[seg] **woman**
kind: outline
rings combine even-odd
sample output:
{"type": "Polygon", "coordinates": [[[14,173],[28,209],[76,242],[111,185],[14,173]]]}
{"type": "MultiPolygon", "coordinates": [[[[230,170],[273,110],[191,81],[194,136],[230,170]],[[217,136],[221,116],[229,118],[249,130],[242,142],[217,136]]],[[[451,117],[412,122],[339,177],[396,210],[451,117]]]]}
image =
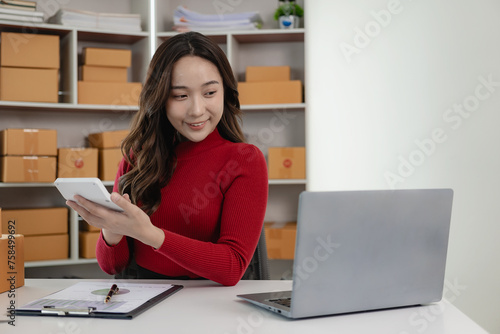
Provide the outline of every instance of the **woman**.
{"type": "Polygon", "coordinates": [[[111,200],[124,209],[123,213],[109,210],[80,197],[77,202],[68,202],[88,223],[101,228],[101,235],[96,248],[97,259],[101,268],[110,275],[121,272],[130,261],[132,249],[139,268],[139,277],[192,278],[206,278],[225,285],[234,285],[241,279],[255,250],[261,232],[267,201],[268,190],[267,169],[264,157],[257,147],[245,143],[238,121],[240,114],[237,85],[227,58],[217,44],[199,33],[191,32],[171,37],[159,47],[151,62],[140,99],[140,109],[133,122],[129,136],[122,143],[124,158],[120,164],[111,200]],[[132,237],[131,249],[124,236],[132,237]]]}

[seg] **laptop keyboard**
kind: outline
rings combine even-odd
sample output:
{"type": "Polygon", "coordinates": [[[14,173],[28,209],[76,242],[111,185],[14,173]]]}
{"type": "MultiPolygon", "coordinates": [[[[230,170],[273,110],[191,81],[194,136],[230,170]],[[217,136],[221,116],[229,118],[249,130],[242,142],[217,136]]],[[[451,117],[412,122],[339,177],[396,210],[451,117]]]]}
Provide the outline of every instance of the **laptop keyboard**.
{"type": "Polygon", "coordinates": [[[270,299],[269,302],[273,302],[283,306],[290,307],[291,305],[291,299],[290,297],[288,298],[270,299]]]}

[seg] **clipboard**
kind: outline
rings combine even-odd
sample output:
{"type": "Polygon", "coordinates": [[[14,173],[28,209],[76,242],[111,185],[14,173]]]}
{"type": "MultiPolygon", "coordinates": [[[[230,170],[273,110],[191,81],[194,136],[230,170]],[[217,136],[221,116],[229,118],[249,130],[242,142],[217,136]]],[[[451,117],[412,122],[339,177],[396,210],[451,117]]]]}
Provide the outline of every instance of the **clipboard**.
{"type": "Polygon", "coordinates": [[[119,319],[126,319],[130,320],[182,289],[182,285],[165,284],[155,283],[150,284],[146,283],[125,282],[121,283],[113,282],[118,284],[119,290],[117,294],[113,295],[109,303],[104,302],[106,296],[112,284],[108,282],[80,282],[69,287],[31,302],[19,308],[15,309],[15,314],[22,316],[48,316],[71,317],[89,317],[119,319]]]}

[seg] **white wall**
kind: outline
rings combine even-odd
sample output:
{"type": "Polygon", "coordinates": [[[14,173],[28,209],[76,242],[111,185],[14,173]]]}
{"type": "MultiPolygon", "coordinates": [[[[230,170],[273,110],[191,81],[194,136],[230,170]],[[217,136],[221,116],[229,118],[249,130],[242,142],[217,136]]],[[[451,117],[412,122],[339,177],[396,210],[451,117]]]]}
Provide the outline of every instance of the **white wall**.
{"type": "Polygon", "coordinates": [[[500,2],[492,0],[417,0],[366,0],[348,1],[306,0],[306,129],[308,190],[451,187],[455,192],[446,279],[445,296],[465,313],[490,332],[500,333],[498,312],[500,265],[500,176],[500,2]]]}

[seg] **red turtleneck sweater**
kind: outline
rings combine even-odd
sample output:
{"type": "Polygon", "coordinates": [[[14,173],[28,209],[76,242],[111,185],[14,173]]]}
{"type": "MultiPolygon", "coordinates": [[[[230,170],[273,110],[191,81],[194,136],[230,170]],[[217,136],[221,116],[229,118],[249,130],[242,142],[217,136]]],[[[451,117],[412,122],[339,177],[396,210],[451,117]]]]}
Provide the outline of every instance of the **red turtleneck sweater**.
{"type": "MultiPolygon", "coordinates": [[[[267,203],[268,189],[267,169],[265,160],[260,150],[255,146],[243,143],[233,143],[222,138],[216,129],[202,142],[182,142],[176,147],[177,165],[170,182],[161,191],[162,200],[160,206],[150,217],[152,223],[164,231],[165,237],[163,245],[156,250],[135,240],[134,244],[136,260],[140,266],[163,275],[172,276],[187,276],[191,278],[203,277],[225,285],[234,285],[240,280],[246,269],[256,247],[261,231],[267,203]]],[[[101,235],[96,248],[97,259],[102,270],[109,274],[115,274],[122,271],[129,261],[128,245],[125,237],[116,245],[108,246],[101,235]]],[[[123,160],[120,165],[114,188],[117,192],[117,180],[129,169],[127,163],[123,160]]]]}

